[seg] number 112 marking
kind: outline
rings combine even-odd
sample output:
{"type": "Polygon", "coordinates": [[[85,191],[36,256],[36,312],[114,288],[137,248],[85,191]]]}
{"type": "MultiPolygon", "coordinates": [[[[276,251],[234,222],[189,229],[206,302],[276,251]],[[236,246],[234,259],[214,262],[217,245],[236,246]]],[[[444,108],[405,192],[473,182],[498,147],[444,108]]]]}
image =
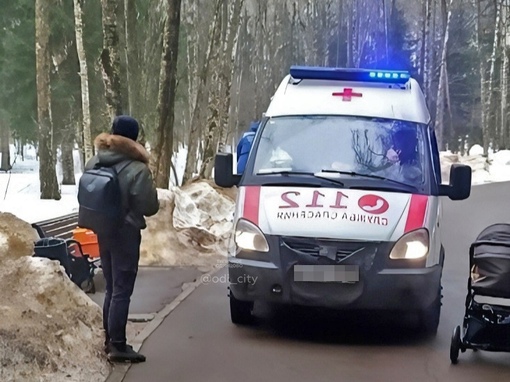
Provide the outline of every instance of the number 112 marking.
{"type": "MultiPolygon", "coordinates": [[[[282,200],[287,204],[283,205],[280,205],[279,208],[298,208],[300,207],[299,203],[291,199],[290,195],[298,196],[301,194],[296,191],[289,191],[282,194],[281,195],[282,200]]],[[[313,208],[320,208],[325,206],[319,203],[319,198],[325,198],[326,196],[322,193],[316,190],[313,194],[312,200],[310,204],[306,204],[306,207],[313,208]]],[[[344,209],[348,207],[342,203],[344,198],[347,199],[349,197],[340,191],[337,191],[336,195],[335,204],[328,206],[331,208],[344,209]]]]}

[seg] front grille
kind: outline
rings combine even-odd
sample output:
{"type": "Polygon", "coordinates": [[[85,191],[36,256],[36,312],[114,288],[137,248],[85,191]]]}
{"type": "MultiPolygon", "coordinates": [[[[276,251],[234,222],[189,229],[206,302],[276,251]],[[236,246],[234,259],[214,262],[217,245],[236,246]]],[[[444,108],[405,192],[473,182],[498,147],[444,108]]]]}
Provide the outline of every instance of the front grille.
{"type": "Polygon", "coordinates": [[[281,237],[281,244],[294,251],[304,255],[308,255],[316,257],[327,257],[331,259],[341,260],[365,248],[367,243],[351,241],[340,241],[319,239],[292,237],[281,237]]]}

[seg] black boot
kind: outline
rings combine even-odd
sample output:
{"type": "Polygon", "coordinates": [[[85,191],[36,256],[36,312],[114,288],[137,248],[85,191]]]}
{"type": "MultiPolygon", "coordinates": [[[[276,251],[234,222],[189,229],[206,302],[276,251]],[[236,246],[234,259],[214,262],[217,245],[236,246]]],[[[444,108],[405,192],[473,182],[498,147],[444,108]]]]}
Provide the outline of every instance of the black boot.
{"type": "Polygon", "coordinates": [[[126,363],[138,363],[146,361],[146,357],[143,355],[133,350],[133,348],[129,345],[121,346],[117,346],[110,343],[110,352],[108,353],[108,357],[111,362],[126,363]]]}

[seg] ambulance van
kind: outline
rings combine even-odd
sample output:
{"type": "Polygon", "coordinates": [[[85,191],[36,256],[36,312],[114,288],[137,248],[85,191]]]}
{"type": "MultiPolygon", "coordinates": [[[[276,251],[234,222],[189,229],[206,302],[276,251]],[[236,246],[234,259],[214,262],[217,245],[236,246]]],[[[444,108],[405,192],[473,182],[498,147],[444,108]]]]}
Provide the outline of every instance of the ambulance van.
{"type": "Polygon", "coordinates": [[[460,201],[469,197],[471,188],[471,167],[459,164],[452,165],[448,183],[442,181],[438,145],[424,97],[418,83],[408,72],[293,66],[276,91],[257,131],[244,174],[234,174],[232,153],[218,153],[215,159],[215,183],[222,187],[238,187],[233,231],[228,257],[229,292],[231,319],[236,325],[253,323],[253,306],[256,301],[271,303],[363,311],[383,311],[412,314],[418,317],[420,329],[430,334],[436,334],[441,310],[441,280],[445,253],[441,239],[442,217],[441,196],[460,201]]]}

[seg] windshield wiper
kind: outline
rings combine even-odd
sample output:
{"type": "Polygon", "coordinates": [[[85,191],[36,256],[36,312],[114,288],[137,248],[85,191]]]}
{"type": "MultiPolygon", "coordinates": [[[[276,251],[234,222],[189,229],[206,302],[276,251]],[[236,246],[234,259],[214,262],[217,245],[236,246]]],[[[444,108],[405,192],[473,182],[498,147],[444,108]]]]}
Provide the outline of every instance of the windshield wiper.
{"type": "Polygon", "coordinates": [[[347,175],[363,177],[369,178],[378,179],[390,182],[416,190],[418,190],[419,189],[415,186],[389,178],[377,175],[370,174],[366,174],[350,171],[333,170],[329,169],[323,169],[322,172],[327,173],[334,173],[343,175],[347,175]]]}
{"type": "MultiPolygon", "coordinates": [[[[280,175],[284,176],[295,175],[302,175],[309,176],[320,179],[326,180],[332,183],[340,185],[343,187],[344,183],[339,180],[330,178],[326,176],[322,176],[318,175],[321,173],[304,172],[300,171],[290,171],[286,170],[284,171],[262,172],[257,173],[256,175],[280,175]]],[[[325,171],[320,171],[323,172],[327,172],[325,171]]]]}

